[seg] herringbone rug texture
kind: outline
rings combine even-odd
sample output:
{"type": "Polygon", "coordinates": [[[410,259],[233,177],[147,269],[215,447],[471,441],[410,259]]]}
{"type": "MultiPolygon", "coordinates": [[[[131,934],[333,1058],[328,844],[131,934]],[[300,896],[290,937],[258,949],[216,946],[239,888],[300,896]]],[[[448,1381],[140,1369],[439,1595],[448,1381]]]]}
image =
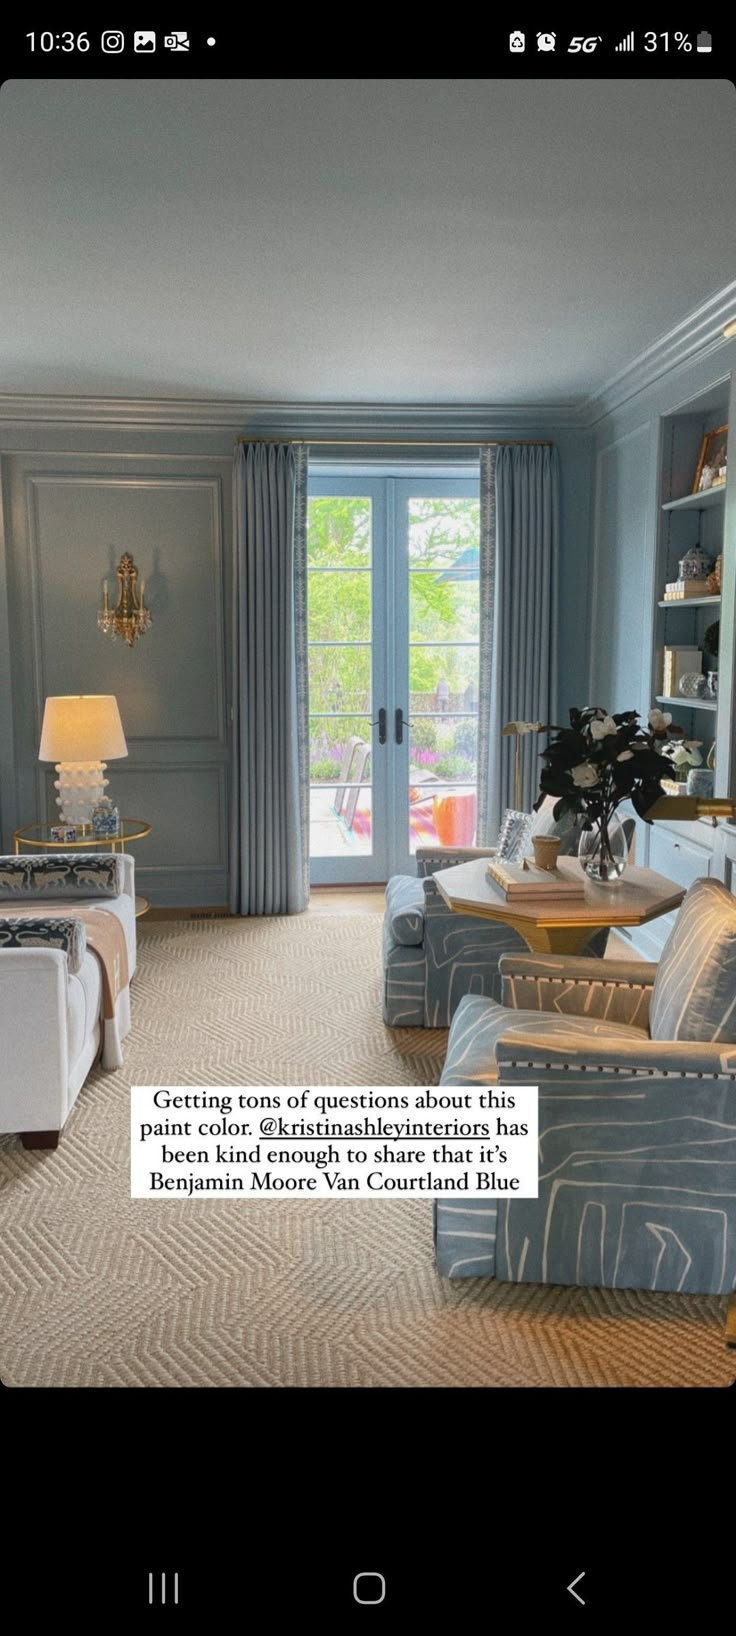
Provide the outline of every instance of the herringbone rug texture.
{"type": "Polygon", "coordinates": [[[123,1072],[90,1076],[55,1152],[25,1153],[16,1137],[0,1137],[0,1376],[15,1386],[487,1386],[727,1384],[735,1373],[722,1339],[725,1303],[715,1299],[504,1285],[476,1279],[451,1284],[436,1273],[432,1258],[431,1205],[424,1201],[132,1201],[128,1195],[129,1084],[424,1084],[438,1080],[447,1037],[443,1032],[386,1030],[381,1023],[380,916],[374,913],[310,914],[271,920],[140,923],[140,963],[134,986],[134,1026],[123,1072]]]}

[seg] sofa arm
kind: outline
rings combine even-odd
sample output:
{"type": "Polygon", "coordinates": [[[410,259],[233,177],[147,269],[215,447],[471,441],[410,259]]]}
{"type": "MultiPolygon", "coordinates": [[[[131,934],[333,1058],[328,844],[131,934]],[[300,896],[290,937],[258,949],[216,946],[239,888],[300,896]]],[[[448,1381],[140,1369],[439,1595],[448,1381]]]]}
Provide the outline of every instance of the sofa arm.
{"type": "Polygon", "coordinates": [[[597,958],[510,955],[501,960],[502,1004],[508,1008],[587,1017],[644,1028],[648,1027],[650,1001],[657,970],[656,964],[647,962],[601,960],[597,958]]]}
{"type": "Polygon", "coordinates": [[[420,877],[430,876],[437,871],[480,858],[496,856],[496,848],[483,848],[471,847],[467,848],[434,846],[436,847],[419,847],[416,852],[417,872],[420,877]]]}
{"type": "Polygon", "coordinates": [[[129,853],[118,853],[119,862],[122,867],[122,875],[123,881],[122,892],[135,903],[135,858],[129,853]]]}
{"type": "Polygon", "coordinates": [[[0,954],[0,1038],[3,1047],[0,1062],[0,1133],[62,1129],[68,1112],[69,1082],[68,1040],[68,1008],[69,976],[67,956],[58,948],[8,948],[0,954]]]}

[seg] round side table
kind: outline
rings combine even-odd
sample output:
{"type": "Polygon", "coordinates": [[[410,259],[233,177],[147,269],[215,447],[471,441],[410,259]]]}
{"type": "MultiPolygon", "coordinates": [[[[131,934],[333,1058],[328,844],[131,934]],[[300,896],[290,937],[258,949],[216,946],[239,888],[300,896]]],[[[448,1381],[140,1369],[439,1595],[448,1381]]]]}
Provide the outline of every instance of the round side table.
{"type": "MultiPolygon", "coordinates": [[[[98,835],[91,829],[79,839],[65,841],[51,835],[51,830],[65,827],[79,831],[79,826],[46,823],[24,826],[13,833],[14,853],[19,854],[23,848],[34,850],[67,851],[78,850],[90,851],[99,848],[109,848],[114,853],[125,853],[126,843],[145,838],[151,833],[151,824],[139,819],[121,819],[115,835],[98,835]]],[[[145,914],[150,906],[148,900],[141,896],[136,896],[136,918],[145,914]]]]}

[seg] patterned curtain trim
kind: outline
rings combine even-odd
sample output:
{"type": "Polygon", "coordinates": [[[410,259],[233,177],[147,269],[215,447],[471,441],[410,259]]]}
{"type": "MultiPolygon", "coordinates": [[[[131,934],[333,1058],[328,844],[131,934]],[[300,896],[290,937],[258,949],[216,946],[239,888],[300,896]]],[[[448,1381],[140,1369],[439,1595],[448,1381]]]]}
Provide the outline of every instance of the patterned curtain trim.
{"type": "Polygon", "coordinates": [[[308,658],[307,591],[307,524],[308,448],[303,444],[293,446],[294,466],[294,563],[293,570],[295,667],[296,671],[297,753],[300,807],[300,831],[303,908],[307,906],[310,889],[310,868],[309,847],[310,813],[309,809],[310,789],[308,658]]]}
{"type": "Polygon", "coordinates": [[[480,625],[479,658],[478,747],[478,812],[476,841],[479,846],[490,846],[495,837],[489,833],[490,825],[489,803],[490,767],[491,711],[494,645],[494,619],[496,564],[496,500],[495,477],[497,450],[493,447],[487,447],[480,450],[480,508],[479,609],[480,625]]]}

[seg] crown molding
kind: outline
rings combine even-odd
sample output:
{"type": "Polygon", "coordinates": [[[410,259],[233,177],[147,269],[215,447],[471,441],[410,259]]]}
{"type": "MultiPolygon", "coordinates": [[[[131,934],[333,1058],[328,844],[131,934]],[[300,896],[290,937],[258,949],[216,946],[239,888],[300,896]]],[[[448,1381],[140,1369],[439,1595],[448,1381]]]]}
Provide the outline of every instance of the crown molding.
{"type": "Polygon", "coordinates": [[[614,410],[618,409],[649,388],[665,374],[688,363],[701,360],[718,350],[732,344],[723,336],[724,327],[736,314],[736,281],[733,281],[706,301],[670,330],[658,338],[586,400],[582,406],[582,419],[588,427],[614,410]]]}
{"type": "Polygon", "coordinates": [[[130,428],[148,427],[163,430],[230,430],[234,432],[313,438],[387,435],[453,440],[477,437],[481,440],[513,433],[543,433],[582,427],[579,406],[569,404],[507,405],[335,404],[281,403],[223,400],[146,399],[0,394],[0,423],[19,425],[48,424],[111,426],[130,428]]]}
{"type": "Polygon", "coordinates": [[[733,345],[722,333],[736,313],[736,283],[732,281],[650,345],[586,399],[575,402],[528,404],[476,404],[286,403],[243,400],[140,398],[35,394],[0,394],[0,424],[89,426],[174,431],[230,430],[234,433],[314,439],[361,437],[424,438],[448,442],[516,435],[533,437],[563,431],[587,430],[606,415],[628,403],[669,372],[733,345]]]}

